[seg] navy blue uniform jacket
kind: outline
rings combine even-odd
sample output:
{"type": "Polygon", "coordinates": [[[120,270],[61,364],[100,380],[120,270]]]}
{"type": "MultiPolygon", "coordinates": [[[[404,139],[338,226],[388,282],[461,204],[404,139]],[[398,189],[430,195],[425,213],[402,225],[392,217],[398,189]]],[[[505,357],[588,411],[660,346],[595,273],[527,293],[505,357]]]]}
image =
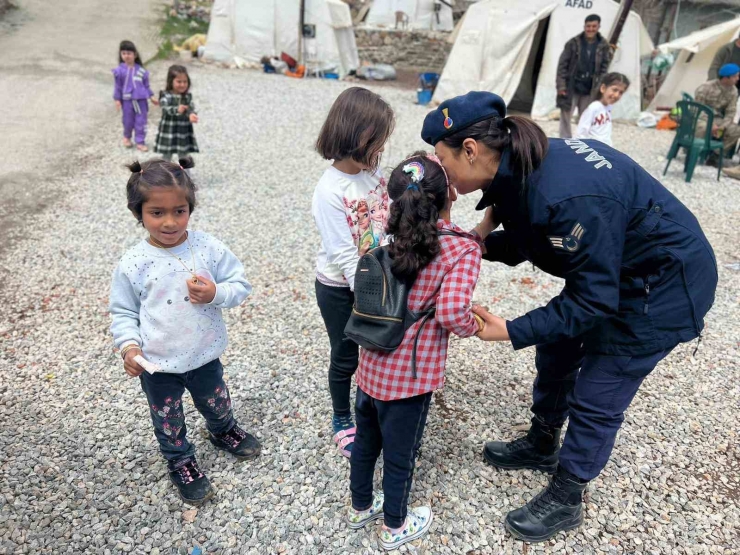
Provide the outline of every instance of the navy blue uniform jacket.
{"type": "Polygon", "coordinates": [[[571,139],[549,139],[549,151],[540,167],[526,179],[526,188],[512,169],[510,150],[503,151],[499,169],[477,208],[495,205],[495,213],[504,228],[487,236],[485,259],[515,265],[527,260],[549,274],[565,279],[565,289],[548,304],[506,323],[514,349],[582,336],[586,352],[617,355],[641,355],[659,352],[698,337],[704,327],[704,318],[713,303],[718,277],[715,255],[695,216],[668,190],[630,158],[598,141],[571,139]]]}

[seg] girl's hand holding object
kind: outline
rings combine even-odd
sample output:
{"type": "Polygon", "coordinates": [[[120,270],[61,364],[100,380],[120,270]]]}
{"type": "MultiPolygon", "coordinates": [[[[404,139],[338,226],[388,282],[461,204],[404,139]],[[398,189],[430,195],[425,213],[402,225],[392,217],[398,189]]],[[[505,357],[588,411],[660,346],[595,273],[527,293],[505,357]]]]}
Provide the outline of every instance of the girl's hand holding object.
{"type": "Polygon", "coordinates": [[[208,279],[198,275],[197,283],[189,279],[187,285],[191,304],[208,304],[214,300],[216,293],[216,285],[208,279]]]}
{"type": "Polygon", "coordinates": [[[138,357],[143,358],[141,349],[137,348],[131,348],[126,351],[124,355],[124,369],[129,376],[133,377],[137,377],[143,373],[144,369],[135,359],[138,357]]]}
{"type": "Polygon", "coordinates": [[[183,104],[180,104],[178,107],[178,114],[182,114],[186,112],[188,108],[188,106],[183,104]]]}
{"type": "Polygon", "coordinates": [[[193,123],[198,123],[199,119],[197,115],[197,114],[192,113],[194,114],[190,114],[189,119],[190,122],[193,123]]]}

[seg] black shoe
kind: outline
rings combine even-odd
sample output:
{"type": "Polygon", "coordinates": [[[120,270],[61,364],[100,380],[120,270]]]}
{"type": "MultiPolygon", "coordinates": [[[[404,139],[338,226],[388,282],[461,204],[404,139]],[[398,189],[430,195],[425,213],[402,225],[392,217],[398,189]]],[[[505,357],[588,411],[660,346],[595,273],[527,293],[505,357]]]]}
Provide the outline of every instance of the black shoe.
{"type": "Polygon", "coordinates": [[[232,454],[239,460],[248,460],[253,459],[260,455],[261,451],[261,446],[259,442],[255,437],[241,429],[236,423],[228,432],[217,436],[209,432],[209,439],[213,445],[219,449],[227,451],[232,454]]]}
{"type": "Polygon", "coordinates": [[[560,531],[566,531],[579,527],[583,522],[583,513],[582,496],[588,482],[583,482],[573,475],[559,467],[548,486],[531,500],[523,507],[508,513],[505,520],[505,527],[516,538],[529,542],[540,542],[548,540],[560,531]]]}
{"type": "Polygon", "coordinates": [[[532,426],[526,436],[510,442],[493,441],[486,443],[483,454],[486,461],[497,468],[513,470],[514,469],[529,469],[542,471],[551,474],[556,471],[558,461],[560,433],[562,429],[549,426],[536,416],[532,420],[532,426]]]}
{"type": "Polygon", "coordinates": [[[207,477],[200,470],[194,456],[176,461],[172,461],[168,462],[169,477],[172,482],[177,488],[179,495],[184,502],[193,505],[199,505],[203,503],[214,495],[214,491],[207,477]]]}
{"type": "MultiPolygon", "coordinates": [[[[719,168],[719,156],[713,153],[706,158],[705,165],[712,167],[719,168]]],[[[729,158],[724,158],[722,166],[724,168],[731,168],[737,166],[738,164],[729,158]]]]}

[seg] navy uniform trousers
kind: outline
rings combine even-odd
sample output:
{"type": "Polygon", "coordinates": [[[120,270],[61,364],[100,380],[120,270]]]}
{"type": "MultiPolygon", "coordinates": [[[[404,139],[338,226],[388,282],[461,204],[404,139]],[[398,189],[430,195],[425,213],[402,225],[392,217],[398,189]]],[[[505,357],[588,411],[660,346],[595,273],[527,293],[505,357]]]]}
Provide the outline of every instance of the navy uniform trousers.
{"type": "Polygon", "coordinates": [[[600,474],[608,461],[619,429],[624,419],[624,412],[628,408],[644,379],[671,350],[640,356],[616,356],[585,353],[581,338],[576,338],[556,343],[536,346],[536,367],[538,373],[534,383],[532,412],[550,425],[560,427],[569,418],[568,428],[560,451],[559,462],[564,469],[584,480],[591,480],[600,474]]]}

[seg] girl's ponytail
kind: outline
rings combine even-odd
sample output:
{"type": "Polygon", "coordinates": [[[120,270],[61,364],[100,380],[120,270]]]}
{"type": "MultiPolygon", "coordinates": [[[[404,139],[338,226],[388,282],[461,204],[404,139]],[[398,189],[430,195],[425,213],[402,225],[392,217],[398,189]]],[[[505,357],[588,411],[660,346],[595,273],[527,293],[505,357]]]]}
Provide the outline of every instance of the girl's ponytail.
{"type": "Polygon", "coordinates": [[[391,174],[388,186],[389,195],[393,201],[391,205],[387,233],[393,237],[389,247],[392,260],[392,271],[399,279],[413,281],[420,270],[429,264],[440,252],[440,248],[437,224],[440,211],[444,209],[448,194],[447,178],[441,166],[428,158],[424,152],[415,154],[400,164],[391,174]],[[424,167],[422,180],[414,181],[414,175],[403,170],[411,163],[417,163],[424,167]]]}
{"type": "Polygon", "coordinates": [[[182,169],[190,169],[194,167],[195,163],[192,157],[190,156],[184,156],[178,159],[179,163],[179,164],[182,169]]]}

